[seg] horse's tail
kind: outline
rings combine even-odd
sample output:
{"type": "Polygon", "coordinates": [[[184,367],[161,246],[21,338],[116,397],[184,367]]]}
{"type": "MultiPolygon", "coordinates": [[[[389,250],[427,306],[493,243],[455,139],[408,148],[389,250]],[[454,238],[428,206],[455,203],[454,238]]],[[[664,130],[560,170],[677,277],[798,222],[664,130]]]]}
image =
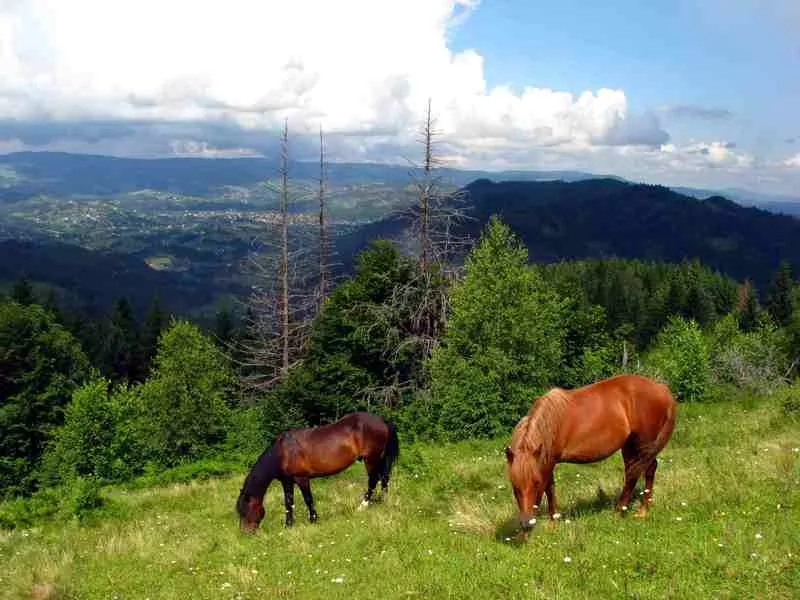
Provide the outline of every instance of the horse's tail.
{"type": "Polygon", "coordinates": [[[388,481],[393,465],[399,456],[400,450],[399,440],[396,428],[393,423],[385,419],[389,434],[382,458],[381,469],[381,478],[385,485],[388,481]]]}

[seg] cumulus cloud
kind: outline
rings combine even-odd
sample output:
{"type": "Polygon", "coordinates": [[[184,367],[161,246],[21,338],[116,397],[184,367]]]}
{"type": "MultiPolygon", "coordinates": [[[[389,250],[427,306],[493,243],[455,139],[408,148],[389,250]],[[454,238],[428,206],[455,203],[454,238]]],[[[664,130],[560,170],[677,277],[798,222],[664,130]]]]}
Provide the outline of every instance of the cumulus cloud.
{"type": "Polygon", "coordinates": [[[600,89],[577,94],[530,86],[517,91],[505,86],[487,87],[482,56],[475,50],[451,51],[448,36],[477,8],[477,0],[365,0],[266,2],[251,0],[136,0],[37,0],[15,1],[0,2],[0,139],[29,146],[123,148],[127,139],[128,153],[169,152],[208,154],[262,151],[268,144],[258,141],[288,118],[293,132],[310,134],[322,125],[333,138],[333,146],[345,154],[366,155],[378,148],[390,159],[412,143],[428,97],[433,99],[439,131],[452,142],[452,149],[469,148],[486,152],[531,145],[578,150],[609,146],[657,147],[669,141],[655,114],[632,114],[623,90],[600,89]]]}
{"type": "Polygon", "coordinates": [[[783,163],[784,166],[792,168],[800,168],[800,153],[792,157],[786,159],[783,163]]]}

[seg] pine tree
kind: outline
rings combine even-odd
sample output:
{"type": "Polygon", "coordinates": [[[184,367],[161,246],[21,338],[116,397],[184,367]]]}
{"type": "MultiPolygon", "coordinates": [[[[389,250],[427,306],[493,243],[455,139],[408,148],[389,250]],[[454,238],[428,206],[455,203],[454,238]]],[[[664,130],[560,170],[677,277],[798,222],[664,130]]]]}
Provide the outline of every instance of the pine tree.
{"type": "Polygon", "coordinates": [[[767,292],[766,309],[777,325],[781,326],[785,326],[791,322],[793,309],[792,301],[795,284],[793,279],[791,266],[785,259],[780,265],[767,292]]]}
{"type": "Polygon", "coordinates": [[[454,287],[451,300],[452,312],[440,346],[435,350],[429,363],[432,389],[440,410],[439,426],[451,437],[494,436],[506,431],[528,407],[532,398],[558,379],[563,362],[563,352],[566,329],[564,322],[565,303],[546,285],[538,272],[527,264],[527,250],[497,217],[492,217],[478,245],[467,257],[464,279],[454,287]]]}

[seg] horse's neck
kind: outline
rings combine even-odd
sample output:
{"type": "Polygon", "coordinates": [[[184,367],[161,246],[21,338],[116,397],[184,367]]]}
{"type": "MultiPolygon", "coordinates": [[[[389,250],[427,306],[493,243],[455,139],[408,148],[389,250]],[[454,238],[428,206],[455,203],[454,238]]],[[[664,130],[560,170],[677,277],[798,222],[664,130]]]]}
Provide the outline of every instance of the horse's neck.
{"type": "Polygon", "coordinates": [[[263,498],[269,486],[273,480],[279,477],[280,464],[279,455],[274,447],[260,457],[251,473],[250,479],[247,485],[247,494],[263,498]]]}
{"type": "Polygon", "coordinates": [[[569,397],[564,390],[556,388],[538,402],[530,412],[528,426],[532,431],[530,436],[526,436],[531,449],[540,448],[539,460],[542,469],[551,469],[559,459],[558,439],[561,432],[564,416],[569,397]]]}

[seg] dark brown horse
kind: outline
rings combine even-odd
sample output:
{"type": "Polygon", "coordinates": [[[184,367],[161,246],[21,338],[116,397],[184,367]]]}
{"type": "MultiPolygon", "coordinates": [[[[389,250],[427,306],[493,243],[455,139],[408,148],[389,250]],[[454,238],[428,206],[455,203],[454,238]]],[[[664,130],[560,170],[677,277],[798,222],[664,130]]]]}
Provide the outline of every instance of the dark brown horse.
{"type": "Polygon", "coordinates": [[[333,475],[347,468],[358,459],[363,459],[368,475],[368,487],[361,506],[369,505],[379,478],[382,486],[382,494],[386,494],[392,467],[399,454],[399,443],[395,427],[381,417],[364,412],[358,412],[347,415],[334,423],[314,428],[289,430],[280,434],[274,444],[259,457],[245,480],[236,505],[242,531],[254,532],[265,515],[263,501],[267,488],[276,478],[283,484],[287,528],[293,524],[294,484],[298,484],[309,511],[309,518],[312,523],[318,519],[310,486],[310,478],[333,475]]]}
{"type": "Polygon", "coordinates": [[[514,430],[510,447],[506,447],[508,474],[519,509],[520,525],[526,530],[534,526],[543,491],[547,495],[549,514],[552,519],[558,519],[553,474],[556,463],[589,463],[603,460],[621,448],[625,468],[623,488],[616,509],[626,512],[638,479],[644,474],[645,484],[643,500],[637,516],[644,517],[652,501],[653,486],[658,454],[669,441],[675,424],[676,403],[667,386],[638,375],[620,375],[574,390],[554,389],[536,400],[527,416],[523,417],[514,430]]]}

